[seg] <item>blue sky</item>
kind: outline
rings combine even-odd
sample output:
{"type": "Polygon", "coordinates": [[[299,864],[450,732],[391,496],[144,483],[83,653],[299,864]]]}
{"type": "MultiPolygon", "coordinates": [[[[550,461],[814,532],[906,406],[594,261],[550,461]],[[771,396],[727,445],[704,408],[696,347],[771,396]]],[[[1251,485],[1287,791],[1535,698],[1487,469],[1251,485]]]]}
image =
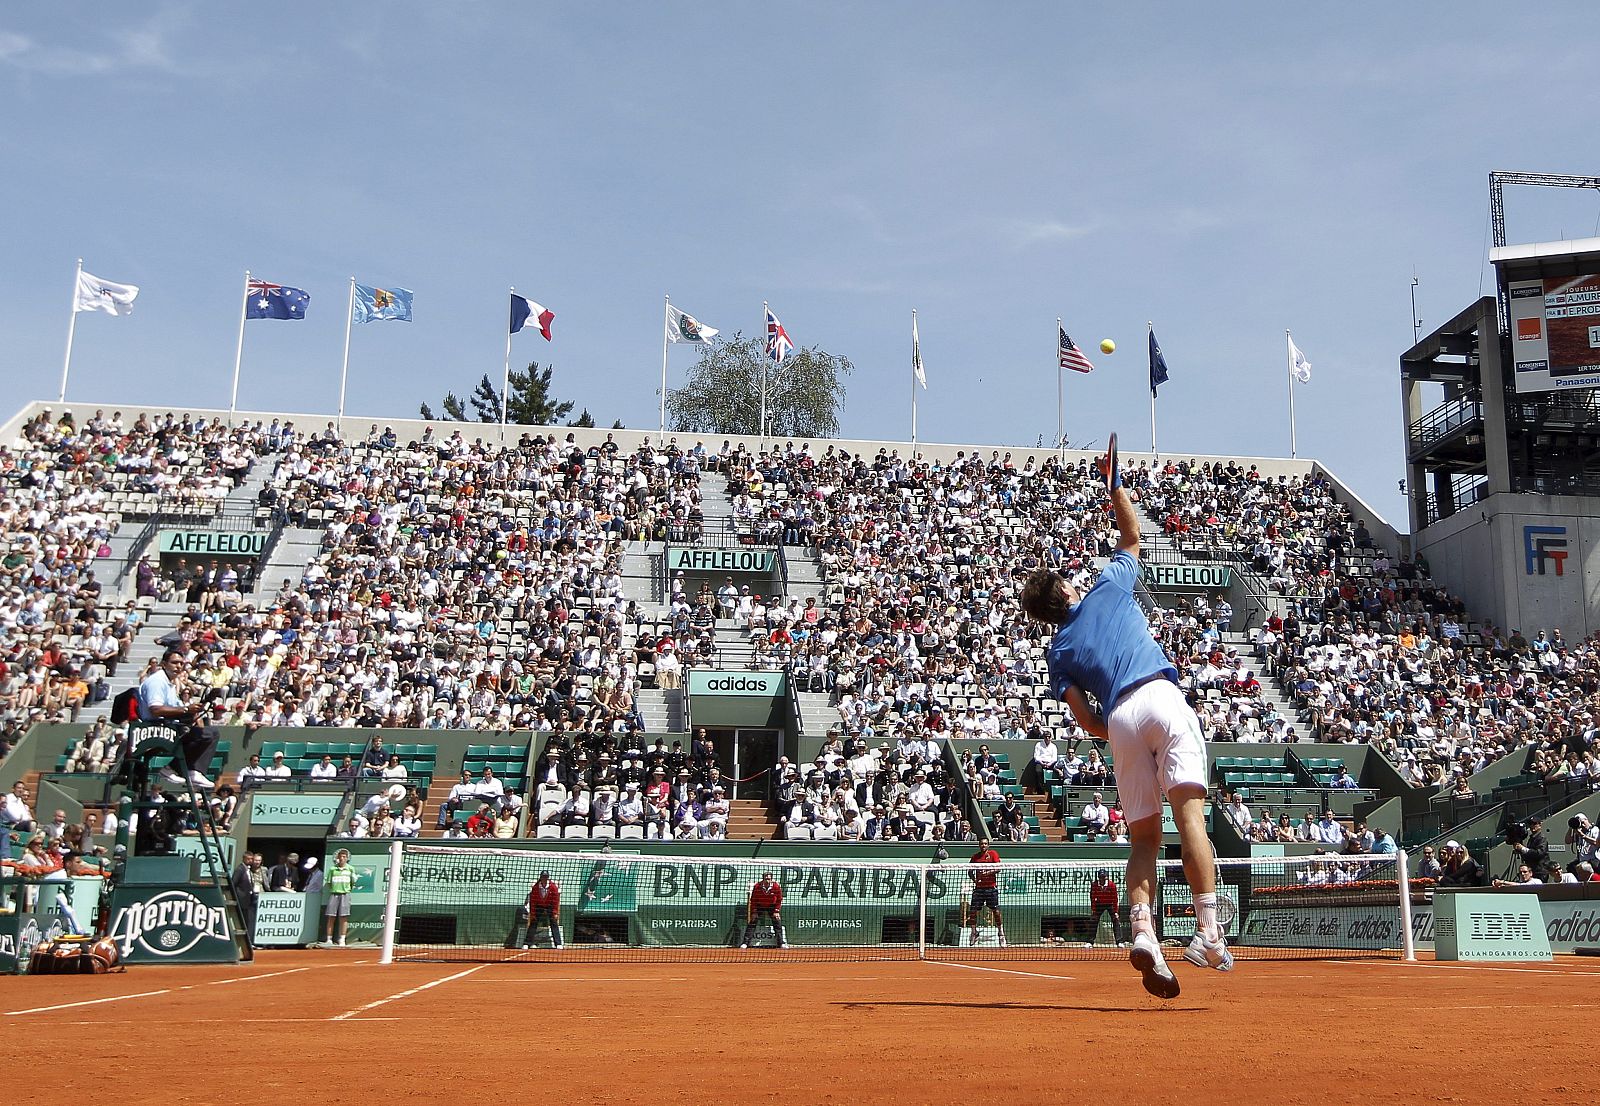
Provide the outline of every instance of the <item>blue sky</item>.
{"type": "MultiPolygon", "coordinates": [[[[1489,169],[1600,173],[1592,142],[1597,95],[1584,5],[1405,5],[1158,5],[390,3],[279,8],[266,20],[205,4],[9,7],[0,14],[0,244],[0,367],[15,400],[56,395],[73,265],[144,289],[132,318],[81,317],[68,401],[227,406],[243,271],[312,292],[307,321],[249,324],[240,407],[331,413],[336,405],[347,278],[412,288],[417,321],[359,327],[352,342],[348,412],[400,418],[501,368],[509,284],[556,311],[555,343],[518,334],[512,357],[554,363],[556,393],[633,428],[656,426],[662,294],[723,332],[755,330],[769,299],[797,342],[848,356],[857,366],[841,420],[846,437],[909,435],[910,310],[917,308],[930,388],[919,399],[919,437],[931,441],[1034,443],[1055,433],[1054,318],[1086,348],[1109,336],[1121,346],[1091,377],[1068,380],[1067,435],[1083,443],[1118,427],[1128,448],[1149,444],[1144,322],[1153,319],[1173,373],[1157,408],[1162,453],[1288,454],[1284,329],[1292,328],[1316,375],[1296,396],[1300,455],[1319,457],[1402,526],[1398,356],[1410,343],[1408,287],[1415,271],[1424,327],[1438,324],[1490,286],[1484,273],[1489,169]]],[[[1600,226],[1600,194],[1525,190],[1507,194],[1512,241],[1591,236],[1600,226]]],[[[680,382],[695,354],[675,347],[672,379],[680,382]]]]}

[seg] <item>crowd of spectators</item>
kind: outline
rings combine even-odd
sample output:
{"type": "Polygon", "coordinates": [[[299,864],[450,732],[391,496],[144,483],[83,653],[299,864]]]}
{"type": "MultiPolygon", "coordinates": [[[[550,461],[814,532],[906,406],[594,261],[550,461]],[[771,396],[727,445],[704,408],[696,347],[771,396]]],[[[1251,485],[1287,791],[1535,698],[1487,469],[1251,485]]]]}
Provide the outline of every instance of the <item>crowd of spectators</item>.
{"type": "Polygon", "coordinates": [[[584,735],[551,734],[533,774],[533,785],[539,805],[536,822],[539,833],[572,836],[625,836],[649,839],[726,839],[732,799],[732,782],[721,771],[714,742],[701,727],[686,750],[678,739],[669,744],[660,736],[647,742],[638,731],[606,735],[598,742],[584,735]]]}
{"type": "Polygon", "coordinates": [[[0,707],[0,720],[9,736],[32,722],[74,722],[84,707],[108,694],[107,679],[123,660],[144,613],[135,602],[114,606],[104,593],[119,568],[111,559],[111,539],[136,497],[189,509],[210,510],[245,477],[260,450],[272,447],[263,427],[228,428],[218,423],[171,414],[157,418],[141,415],[128,425],[119,412],[98,411],[80,423],[70,410],[56,416],[47,408],[23,425],[15,441],[0,447],[0,707]]]}
{"type": "MultiPolygon", "coordinates": [[[[538,825],[639,828],[651,836],[717,836],[725,832],[727,799],[692,752],[650,749],[636,701],[641,686],[682,687],[685,668],[718,662],[717,628],[738,627],[752,667],[788,671],[797,689],[829,693],[838,718],[822,765],[780,766],[767,785],[791,836],[851,839],[961,835],[967,799],[1000,801],[998,772],[905,752],[961,739],[1041,742],[1051,734],[1056,751],[1029,765],[1037,782],[1098,786],[1071,750],[1083,735],[1043,686],[1044,628],[1029,623],[1015,600],[1020,578],[1049,565],[1085,584],[1115,544],[1099,475],[1087,461],[970,451],[946,463],[787,442],[759,452],[725,443],[717,454],[671,442],[580,447],[572,435],[522,435],[512,444],[447,428],[408,442],[375,425],[362,440],[298,433],[289,422],[231,428],[191,418],[56,417],[44,412],[0,456],[0,725],[0,744],[31,721],[71,721],[120,663],[144,613],[137,603],[104,610],[95,565],[108,554],[119,493],[154,494],[201,505],[224,497],[262,456],[274,460],[260,503],[295,524],[326,527],[322,548],[299,580],[254,598],[233,567],[205,563],[136,571],[140,595],[187,600],[190,610],[163,643],[183,648],[215,722],[278,726],[534,729],[545,735],[561,777],[538,781],[538,825]],[[696,541],[704,526],[699,483],[710,472],[726,483],[735,526],[748,535],[810,550],[821,562],[823,594],[803,598],[673,579],[659,610],[628,602],[621,587],[624,541],[696,541]]],[[[1530,771],[1545,780],[1600,778],[1600,647],[1469,623],[1461,601],[1431,581],[1426,561],[1391,557],[1321,475],[1270,476],[1241,464],[1170,461],[1124,473],[1154,525],[1185,550],[1229,560],[1266,582],[1274,607],[1243,648],[1230,636],[1235,613],[1220,594],[1151,609],[1151,631],[1169,651],[1212,741],[1370,742],[1413,782],[1453,789],[1497,756],[1530,744],[1530,771]],[[1262,691],[1273,680],[1295,706],[1286,717],[1262,691]]],[[[117,754],[114,733],[96,725],[69,754],[69,770],[97,771],[117,754]]],[[[1277,840],[1278,824],[1249,833],[1277,840]]]]}
{"type": "Polygon", "coordinates": [[[644,615],[622,595],[622,539],[660,533],[692,534],[700,524],[698,455],[649,445],[624,455],[611,443],[585,451],[569,440],[528,436],[506,449],[454,433],[436,438],[430,433],[405,447],[379,433],[363,445],[319,437],[282,451],[263,497],[301,522],[314,509],[327,524],[322,548],[298,580],[255,602],[190,610],[174,635],[222,716],[248,727],[293,726],[527,729],[595,734],[643,727],[635,702],[642,675],[653,674],[656,655],[677,649],[672,633],[643,633],[644,615]]]}

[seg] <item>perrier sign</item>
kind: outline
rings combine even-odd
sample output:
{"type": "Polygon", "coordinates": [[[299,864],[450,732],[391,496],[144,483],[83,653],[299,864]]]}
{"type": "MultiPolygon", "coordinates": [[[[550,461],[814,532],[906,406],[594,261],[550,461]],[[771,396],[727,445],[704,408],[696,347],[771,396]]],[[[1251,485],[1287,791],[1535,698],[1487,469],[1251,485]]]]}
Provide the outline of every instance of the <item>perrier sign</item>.
{"type": "Polygon", "coordinates": [[[112,900],[109,936],[116,941],[126,963],[233,963],[238,957],[220,890],[213,886],[179,886],[171,887],[130,885],[117,888],[112,900]]]}

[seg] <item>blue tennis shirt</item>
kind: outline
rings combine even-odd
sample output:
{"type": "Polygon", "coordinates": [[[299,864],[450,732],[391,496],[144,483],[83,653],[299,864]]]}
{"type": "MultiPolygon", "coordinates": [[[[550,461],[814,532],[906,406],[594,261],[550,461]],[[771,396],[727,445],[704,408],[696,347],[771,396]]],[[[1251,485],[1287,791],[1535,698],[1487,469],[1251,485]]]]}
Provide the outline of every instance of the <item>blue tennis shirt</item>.
{"type": "Polygon", "coordinates": [[[1122,695],[1134,685],[1158,675],[1177,683],[1178,673],[1159,644],[1151,637],[1148,620],[1132,596],[1140,571],[1137,559],[1124,550],[1119,549],[1053,637],[1046,655],[1051,692],[1062,699],[1069,687],[1080,686],[1099,702],[1103,714],[1108,716],[1122,695]]]}

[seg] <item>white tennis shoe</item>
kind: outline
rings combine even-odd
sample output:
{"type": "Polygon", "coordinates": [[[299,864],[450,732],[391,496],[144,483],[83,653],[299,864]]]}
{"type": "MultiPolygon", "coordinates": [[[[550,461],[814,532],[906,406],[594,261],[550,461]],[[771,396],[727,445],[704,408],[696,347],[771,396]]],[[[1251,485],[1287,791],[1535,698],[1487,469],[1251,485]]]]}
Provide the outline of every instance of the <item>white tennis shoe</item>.
{"type": "Polygon", "coordinates": [[[1176,998],[1180,992],[1180,984],[1167,965],[1159,945],[1152,934],[1141,932],[1135,935],[1129,957],[1130,964],[1143,975],[1143,986],[1150,994],[1163,999],[1176,998]]]}
{"type": "Polygon", "coordinates": [[[1220,937],[1214,942],[1208,941],[1198,931],[1191,940],[1184,953],[1185,959],[1197,966],[1209,968],[1224,972],[1231,971],[1234,963],[1233,955],[1227,946],[1225,938],[1220,937]]]}

